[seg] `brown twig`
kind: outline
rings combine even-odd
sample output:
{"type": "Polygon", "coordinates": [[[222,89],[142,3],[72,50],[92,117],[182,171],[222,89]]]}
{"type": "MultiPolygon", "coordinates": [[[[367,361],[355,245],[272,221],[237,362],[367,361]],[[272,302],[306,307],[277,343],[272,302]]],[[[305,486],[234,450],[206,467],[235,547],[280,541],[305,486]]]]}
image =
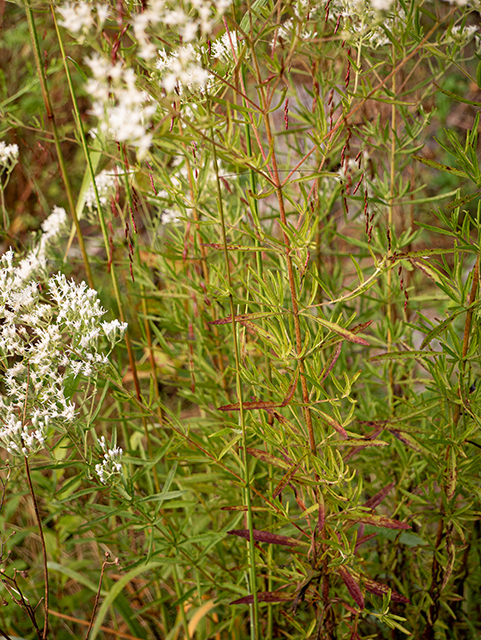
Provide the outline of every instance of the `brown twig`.
{"type": "Polygon", "coordinates": [[[101,590],[104,572],[107,565],[109,564],[108,559],[109,555],[106,551],[105,555],[105,559],[102,565],[98,589],[95,598],[94,605],[91,618],[87,632],[86,636],[86,640],[88,640],[95,618],[96,613],[100,599],[101,590]]]}
{"type": "MultiPolygon", "coordinates": [[[[473,279],[470,294],[469,302],[470,306],[467,311],[463,337],[462,358],[459,367],[460,380],[459,381],[459,395],[462,399],[462,387],[466,363],[465,359],[469,348],[469,341],[473,314],[474,310],[473,303],[475,300],[477,294],[479,281],[480,259],[479,254],[478,256],[473,271],[473,279]]],[[[456,405],[456,406],[453,418],[454,424],[457,426],[461,413],[461,404],[456,405]]]]}
{"type": "MultiPolygon", "coordinates": [[[[98,631],[102,631],[120,638],[124,638],[127,640],[140,640],[138,637],[119,631],[115,629],[104,626],[100,626],[98,631]]],[[[75,617],[65,614],[63,614],[49,609],[49,613],[54,616],[67,621],[74,622],[77,624],[85,626],[90,624],[88,622],[75,617]]]]}
{"type": "MultiPolygon", "coordinates": [[[[31,605],[25,599],[21,590],[18,585],[15,577],[11,577],[5,575],[3,569],[0,572],[0,581],[9,594],[13,601],[22,609],[23,609],[28,616],[36,632],[38,639],[42,640],[43,636],[36,622],[35,616],[35,612],[31,605]]],[[[17,571],[15,570],[15,576],[16,576],[17,571]]]]}
{"type": "Polygon", "coordinates": [[[44,600],[45,616],[44,627],[42,636],[43,640],[46,640],[48,636],[48,616],[49,594],[48,572],[46,547],[41,520],[39,512],[38,506],[31,479],[30,471],[28,463],[28,459],[25,455],[25,468],[27,477],[27,481],[32,499],[33,503],[40,536],[42,551],[44,572],[45,584],[45,593],[44,600]]]}

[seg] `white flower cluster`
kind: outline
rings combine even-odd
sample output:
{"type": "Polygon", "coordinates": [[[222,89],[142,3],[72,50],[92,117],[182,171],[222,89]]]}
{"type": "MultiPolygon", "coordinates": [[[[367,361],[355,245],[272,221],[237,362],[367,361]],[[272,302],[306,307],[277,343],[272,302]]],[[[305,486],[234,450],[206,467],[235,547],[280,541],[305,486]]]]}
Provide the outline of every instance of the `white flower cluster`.
{"type": "Polygon", "coordinates": [[[108,4],[93,4],[86,2],[80,2],[72,4],[69,2],[57,8],[58,14],[59,12],[64,19],[59,23],[70,32],[76,34],[78,33],[87,34],[94,25],[94,10],[95,8],[99,27],[101,28],[109,16],[110,9],[108,4]]]}
{"type": "Polygon", "coordinates": [[[388,11],[391,7],[393,3],[394,0],[371,0],[371,5],[374,10],[379,11],[388,11]]]}
{"type": "Polygon", "coordinates": [[[41,227],[43,232],[39,242],[19,263],[15,270],[15,286],[20,289],[23,282],[33,278],[46,271],[49,245],[53,244],[58,235],[62,233],[66,228],[67,224],[67,215],[63,208],[55,206],[50,216],[42,223],[41,227]]]}
{"type": "Polygon", "coordinates": [[[452,27],[451,32],[446,34],[444,42],[448,44],[448,43],[452,42],[460,46],[464,46],[468,44],[479,32],[477,25],[457,25],[452,27]]]}
{"type": "Polygon", "coordinates": [[[140,49],[140,56],[146,59],[154,58],[156,54],[156,47],[150,42],[146,32],[148,27],[158,25],[165,26],[169,32],[181,37],[182,41],[187,43],[196,38],[200,29],[202,36],[210,34],[216,23],[231,4],[231,0],[192,0],[183,2],[178,0],[153,0],[148,8],[133,17],[132,21],[135,37],[140,49]]]}
{"type": "Polygon", "coordinates": [[[238,35],[234,30],[230,32],[224,32],[222,35],[212,42],[211,48],[212,56],[215,58],[228,62],[232,61],[233,54],[237,57],[239,48],[238,35]]]}
{"type": "Polygon", "coordinates": [[[302,40],[307,40],[316,37],[317,33],[314,29],[315,20],[325,8],[320,4],[313,5],[305,0],[297,0],[292,6],[294,16],[285,20],[279,28],[277,34],[277,38],[273,41],[273,45],[279,42],[284,43],[290,43],[296,35],[302,40]],[[298,25],[302,25],[302,29],[298,29],[298,25]],[[307,15],[310,18],[307,20],[307,15]]]}
{"type": "Polygon", "coordinates": [[[17,144],[11,144],[7,145],[4,141],[0,141],[0,167],[6,168],[10,172],[16,164],[18,160],[19,149],[17,144]]]}
{"type": "Polygon", "coordinates": [[[330,15],[334,20],[340,14],[343,19],[343,27],[342,36],[352,44],[356,45],[361,41],[366,46],[374,49],[391,43],[384,30],[388,31],[395,37],[395,29],[405,24],[406,16],[404,10],[401,6],[395,6],[392,0],[342,0],[335,0],[331,5],[332,11],[330,15]],[[389,12],[386,16],[379,12],[389,12]]]}
{"type": "Polygon", "coordinates": [[[123,452],[121,448],[117,447],[109,448],[103,435],[99,440],[99,443],[103,452],[103,458],[101,463],[95,465],[95,469],[100,480],[104,485],[114,474],[120,474],[122,467],[121,463],[123,452]]]}
{"type": "MultiPolygon", "coordinates": [[[[0,255],[0,358],[3,364],[6,394],[0,398],[0,443],[12,454],[30,455],[44,445],[48,427],[73,421],[75,417],[75,405],[65,392],[68,379],[82,373],[89,377],[109,363],[107,356],[98,350],[99,336],[106,336],[112,344],[123,336],[127,325],[115,321],[111,323],[99,321],[105,312],[97,298],[97,293],[82,282],[78,285],[61,274],[56,274],[40,287],[36,277],[37,269],[23,263],[15,264],[13,250],[0,255]]],[[[63,217],[54,213],[54,219],[44,225],[44,238],[55,231],[55,217],[63,217]]],[[[31,253],[38,258],[40,251],[35,248],[31,253]]]]}
{"type": "Polygon", "coordinates": [[[174,50],[168,55],[164,49],[158,50],[159,58],[155,66],[161,72],[161,84],[167,93],[172,93],[175,89],[181,96],[185,88],[190,91],[198,90],[204,90],[213,85],[214,77],[210,73],[201,66],[201,62],[202,54],[200,48],[194,48],[190,43],[174,50]]]}
{"type": "MultiPolygon", "coordinates": [[[[329,18],[334,24],[341,20],[342,38],[353,44],[357,44],[361,38],[363,43],[373,49],[377,48],[390,42],[381,25],[391,31],[399,22],[404,20],[405,16],[403,9],[399,8],[391,15],[381,16],[379,12],[386,12],[392,9],[394,0],[332,0],[329,4],[329,18]]],[[[298,37],[301,41],[308,41],[317,36],[315,29],[316,21],[323,17],[325,6],[320,4],[313,5],[306,0],[298,0],[292,5],[294,16],[284,21],[278,31],[278,36],[272,44],[292,43],[294,37],[298,37]]]]}
{"type": "Polygon", "coordinates": [[[6,416],[6,421],[0,432],[0,442],[10,454],[23,455],[27,456],[31,453],[36,451],[42,448],[45,442],[45,433],[48,422],[47,418],[43,421],[38,419],[34,425],[32,420],[33,429],[29,429],[28,425],[23,425],[21,420],[15,414],[11,413],[6,416]]]}
{"type": "Polygon", "coordinates": [[[180,221],[180,214],[172,209],[167,208],[162,211],[161,216],[161,220],[162,224],[172,224],[177,225],[180,221]]]}
{"type": "Polygon", "coordinates": [[[136,77],[133,69],[125,67],[119,62],[113,64],[107,59],[95,54],[91,58],[87,58],[86,62],[92,71],[93,77],[87,82],[86,90],[93,97],[94,101],[91,113],[99,119],[99,128],[106,136],[119,142],[126,142],[136,147],[139,158],[144,157],[152,141],[152,135],[146,131],[152,117],[156,111],[156,104],[150,104],[150,97],[147,92],[139,90],[136,85],[136,77]]]}
{"type": "MultiPolygon", "coordinates": [[[[179,95],[183,95],[185,89],[191,91],[211,89],[214,85],[215,76],[207,70],[202,67],[202,59],[210,57],[231,65],[233,69],[236,61],[239,47],[238,33],[233,31],[223,33],[212,41],[209,49],[202,45],[193,45],[189,43],[174,49],[168,54],[164,48],[158,51],[158,58],[155,66],[160,72],[160,83],[167,93],[175,92],[179,95]]],[[[226,71],[222,70],[224,76],[226,71]]]]}
{"type": "MultiPolygon", "coordinates": [[[[107,203],[108,196],[114,192],[117,184],[118,174],[116,171],[108,170],[104,170],[95,177],[95,182],[100,203],[104,207],[107,203]]],[[[95,192],[92,183],[88,189],[85,196],[85,204],[91,212],[96,206],[95,192]]]]}

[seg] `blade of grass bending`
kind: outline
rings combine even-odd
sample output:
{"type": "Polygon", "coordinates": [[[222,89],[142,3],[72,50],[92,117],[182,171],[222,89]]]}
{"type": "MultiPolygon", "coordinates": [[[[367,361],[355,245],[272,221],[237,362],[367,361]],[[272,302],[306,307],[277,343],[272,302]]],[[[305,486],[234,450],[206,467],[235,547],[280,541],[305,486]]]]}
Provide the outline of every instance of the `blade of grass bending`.
{"type": "MultiPolygon", "coordinates": [[[[248,157],[252,157],[252,149],[250,129],[249,121],[247,115],[244,117],[245,123],[246,148],[248,157]]],[[[249,198],[254,216],[254,222],[257,227],[260,228],[258,209],[258,204],[256,198],[249,198]]],[[[250,167],[249,172],[249,181],[252,194],[255,194],[257,186],[255,173],[250,167]]],[[[256,261],[259,277],[262,278],[263,271],[262,260],[262,256],[260,252],[256,252],[256,261]]],[[[246,83],[246,77],[245,66],[243,63],[242,68],[242,79],[245,92],[247,88],[246,83]]],[[[255,247],[259,249],[259,240],[256,234],[255,243],[255,247]]],[[[244,106],[247,108],[247,104],[245,99],[243,99],[244,106]]]]}
{"type": "Polygon", "coordinates": [[[108,593],[99,609],[88,640],[95,640],[101,628],[102,623],[106,616],[110,607],[122,592],[126,585],[138,575],[163,566],[161,562],[152,562],[145,565],[141,565],[136,567],[123,576],[116,582],[108,593]]]}
{"type": "Polygon", "coordinates": [[[90,288],[94,289],[94,283],[87,252],[85,246],[84,240],[76,210],[61,147],[58,133],[43,65],[41,59],[39,43],[33,13],[30,7],[26,5],[25,9],[32,43],[35,61],[48,118],[51,124],[59,167],[64,185],[71,217],[74,223],[88,281],[90,288]]]}
{"type": "MultiPolygon", "coordinates": [[[[51,3],[50,7],[55,27],[65,71],[74,108],[76,122],[90,175],[99,217],[99,221],[110,268],[111,277],[115,296],[119,312],[120,321],[125,323],[125,315],[120,293],[114,262],[107,232],[107,228],[100,201],[97,186],[95,180],[95,174],[82,123],[70,72],[60,32],[56,18],[54,6],[51,3]]],[[[125,341],[127,349],[130,367],[132,371],[134,384],[137,396],[140,401],[140,387],[135,359],[128,332],[125,333],[125,341]]]]}
{"type": "MultiPolygon", "coordinates": [[[[153,378],[155,383],[154,388],[156,391],[156,396],[159,420],[162,424],[162,417],[160,405],[160,399],[155,364],[155,360],[153,352],[148,319],[145,319],[145,327],[146,335],[149,347],[149,354],[153,378]]],[[[134,205],[131,186],[128,177],[128,164],[123,145],[119,144],[124,172],[125,186],[129,204],[130,211],[133,217],[134,205]]],[[[147,449],[150,459],[154,457],[153,455],[150,435],[145,416],[141,417],[147,444],[147,449]]],[[[140,389],[136,369],[131,366],[134,377],[134,383],[138,399],[141,400],[140,389]]],[[[156,466],[153,467],[154,484],[157,493],[160,492],[160,485],[156,466]]],[[[143,285],[141,283],[140,288],[144,315],[147,316],[147,308],[143,285]]],[[[132,240],[135,247],[135,255],[137,262],[140,262],[138,244],[132,240]]],[[[114,263],[111,263],[112,268],[114,263]]],[[[95,185],[95,192],[97,190],[95,185]]]]}
{"type": "Polygon", "coordinates": [[[220,184],[217,154],[212,131],[212,147],[217,189],[217,204],[221,225],[225,264],[229,289],[229,300],[232,322],[232,334],[234,345],[236,384],[237,395],[239,402],[240,424],[242,432],[245,491],[245,498],[247,509],[247,518],[249,534],[248,550],[249,554],[249,565],[250,587],[253,598],[253,628],[255,640],[260,640],[259,631],[259,609],[258,605],[255,560],[255,553],[252,512],[250,480],[247,447],[247,439],[241,377],[240,372],[240,358],[236,324],[234,303],[232,293],[232,282],[227,244],[226,229],[220,184]]]}

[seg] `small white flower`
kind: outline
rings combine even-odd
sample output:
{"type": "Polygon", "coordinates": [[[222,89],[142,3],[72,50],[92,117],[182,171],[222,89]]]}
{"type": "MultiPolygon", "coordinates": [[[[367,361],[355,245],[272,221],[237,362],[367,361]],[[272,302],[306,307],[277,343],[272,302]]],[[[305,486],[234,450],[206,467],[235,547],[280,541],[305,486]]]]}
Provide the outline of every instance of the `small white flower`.
{"type": "Polygon", "coordinates": [[[66,4],[57,8],[57,11],[62,15],[63,19],[60,23],[63,27],[75,34],[81,31],[87,33],[93,24],[92,7],[89,3],[83,2],[72,4],[68,1],[66,4]]]}
{"type": "Polygon", "coordinates": [[[371,6],[377,11],[388,11],[390,8],[393,2],[393,0],[371,0],[371,6]]]}
{"type": "Polygon", "coordinates": [[[0,167],[4,167],[11,171],[17,162],[18,161],[19,149],[17,144],[11,144],[7,145],[4,141],[0,141],[0,167]]]}
{"type": "Polygon", "coordinates": [[[238,44],[237,33],[234,31],[229,33],[225,32],[221,37],[215,40],[212,44],[212,54],[214,58],[221,59],[225,61],[231,61],[233,58],[233,50],[237,56],[238,44]]]}
{"type": "Polygon", "coordinates": [[[178,224],[180,218],[179,214],[171,209],[166,209],[162,212],[161,216],[161,220],[162,224],[178,224]]]}
{"type": "Polygon", "coordinates": [[[64,209],[60,207],[54,206],[51,215],[42,223],[41,227],[44,233],[43,239],[49,240],[54,237],[61,233],[64,229],[67,222],[67,215],[64,209]]]}
{"type": "Polygon", "coordinates": [[[101,26],[105,23],[109,16],[110,12],[110,8],[108,4],[103,4],[97,3],[96,6],[97,11],[97,15],[99,22],[100,26],[101,26]]]}
{"type": "Polygon", "coordinates": [[[451,40],[453,40],[461,45],[465,45],[473,39],[476,33],[478,33],[478,27],[475,25],[465,25],[464,27],[457,25],[452,27],[451,32],[451,40]]]}
{"type": "Polygon", "coordinates": [[[103,458],[101,463],[95,465],[95,470],[101,482],[104,484],[113,476],[121,473],[123,452],[121,448],[117,447],[109,448],[103,435],[98,442],[103,452],[103,458]]]}
{"type": "MultiPolygon", "coordinates": [[[[116,171],[104,170],[94,178],[100,203],[104,207],[107,203],[108,196],[114,192],[117,184],[117,176],[116,171]]],[[[85,204],[91,211],[96,205],[95,192],[92,183],[88,189],[85,196],[85,204]]]]}
{"type": "Polygon", "coordinates": [[[120,322],[116,319],[111,322],[103,322],[101,326],[103,331],[105,335],[113,345],[118,339],[122,337],[127,329],[128,325],[129,324],[120,322]]]}
{"type": "Polygon", "coordinates": [[[119,63],[112,65],[109,61],[95,54],[90,58],[86,58],[86,62],[92,71],[94,78],[87,82],[86,88],[95,100],[89,112],[100,120],[98,129],[108,137],[119,142],[127,142],[138,148],[139,160],[145,155],[151,143],[151,137],[146,130],[150,125],[150,121],[157,108],[146,92],[138,89],[136,76],[134,70],[123,66],[119,63]]]}
{"type": "Polygon", "coordinates": [[[182,47],[180,47],[168,55],[165,50],[159,50],[159,56],[156,66],[161,73],[161,84],[167,93],[172,93],[175,89],[182,93],[184,87],[191,91],[200,90],[204,90],[213,83],[214,77],[200,65],[201,55],[190,43],[182,47]]]}

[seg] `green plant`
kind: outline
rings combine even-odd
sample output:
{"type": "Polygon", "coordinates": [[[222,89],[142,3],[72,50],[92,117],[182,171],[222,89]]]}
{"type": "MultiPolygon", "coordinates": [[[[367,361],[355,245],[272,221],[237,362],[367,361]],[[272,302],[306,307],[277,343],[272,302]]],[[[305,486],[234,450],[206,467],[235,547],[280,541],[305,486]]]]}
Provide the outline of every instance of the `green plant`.
{"type": "MultiPolygon", "coordinates": [[[[448,123],[460,104],[469,118],[479,104],[443,86],[447,74],[474,82],[474,8],[422,2],[294,3],[157,2],[27,6],[29,41],[22,8],[8,5],[6,39],[33,52],[47,116],[56,115],[52,135],[43,129],[42,105],[16,87],[1,105],[10,134],[31,147],[37,136],[54,149],[65,189],[52,194],[47,178],[27,172],[36,159],[21,153],[4,194],[5,237],[12,241],[14,225],[26,218],[11,178],[23,170],[38,193],[67,206],[73,225],[68,252],[83,237],[82,263],[57,257],[58,267],[80,279],[82,272],[128,329],[124,347],[116,347],[112,367],[81,406],[78,435],[38,454],[35,493],[42,514],[48,572],[60,577],[49,591],[51,636],[61,639],[86,631],[91,640],[109,631],[141,638],[266,638],[471,637],[479,630],[478,386],[479,191],[464,196],[464,183],[470,180],[478,190],[477,114],[465,134],[448,123]],[[123,473],[108,489],[86,471],[93,466],[78,438],[83,432],[101,443],[112,442],[111,471],[116,472],[116,446],[123,448],[123,473]],[[42,66],[42,32],[49,46],[50,66],[42,66]],[[439,134],[439,117],[448,127],[439,134]]],[[[1,520],[6,547],[14,552],[5,572],[32,603],[41,580],[34,564],[39,550],[26,536],[28,522],[11,487],[21,485],[23,471],[14,466],[7,483],[1,520]],[[32,582],[20,582],[18,570],[32,569],[32,582]]],[[[31,624],[14,608],[0,615],[0,629],[32,638],[31,624]]],[[[18,71],[25,85],[35,82],[33,66],[18,71]]]]}

